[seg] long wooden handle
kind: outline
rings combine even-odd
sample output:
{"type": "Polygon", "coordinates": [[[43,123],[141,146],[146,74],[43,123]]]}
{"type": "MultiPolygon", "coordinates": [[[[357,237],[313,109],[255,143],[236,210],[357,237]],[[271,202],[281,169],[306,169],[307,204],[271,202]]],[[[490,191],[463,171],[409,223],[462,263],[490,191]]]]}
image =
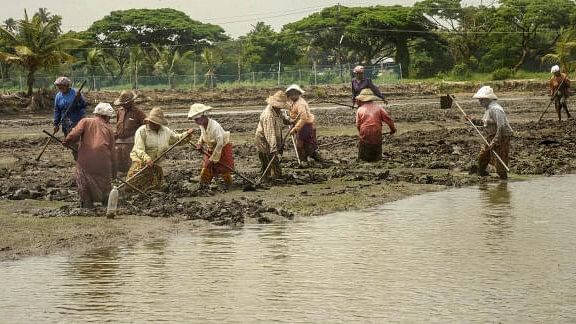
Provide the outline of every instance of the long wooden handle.
{"type": "MultiPolygon", "coordinates": [[[[453,95],[449,95],[458,108],[466,118],[469,123],[471,124],[478,134],[483,140],[486,145],[490,146],[490,144],[482,134],[473,122],[468,118],[467,119],[467,115],[460,106],[453,95]]],[[[491,151],[497,159],[502,165],[506,170],[508,172],[510,171],[509,167],[506,164],[496,152],[492,149],[491,150],[491,151]]]]}
{"type": "Polygon", "coordinates": [[[541,121],[544,115],[548,110],[550,106],[554,100],[557,94],[560,89],[560,88],[564,82],[566,78],[567,77],[564,77],[558,87],[553,94],[552,98],[546,108],[542,113],[539,118],[538,121],[539,122],[541,121]]]}
{"type": "MultiPolygon", "coordinates": [[[[152,162],[152,164],[156,163],[157,162],[162,158],[169,152],[178,145],[190,136],[190,132],[188,134],[179,140],[155,158],[152,162]]],[[[119,189],[125,185],[125,182],[129,182],[130,181],[143,172],[149,168],[149,167],[148,163],[144,168],[141,169],[133,175],[128,179],[127,179],[117,188],[119,189]]]]}
{"type": "MultiPolygon", "coordinates": [[[[255,187],[258,185],[253,181],[237,171],[233,168],[219,161],[215,163],[218,164],[222,166],[232,172],[239,176],[243,179],[251,184],[255,187]]],[[[203,149],[201,149],[200,152],[204,155],[209,157],[210,156],[208,152],[203,149]]]]}

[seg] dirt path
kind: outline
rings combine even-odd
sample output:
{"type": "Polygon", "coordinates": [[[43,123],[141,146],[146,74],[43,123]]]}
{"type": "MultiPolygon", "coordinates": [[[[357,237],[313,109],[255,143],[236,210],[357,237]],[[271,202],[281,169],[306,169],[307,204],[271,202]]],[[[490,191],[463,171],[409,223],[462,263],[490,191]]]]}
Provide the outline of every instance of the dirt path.
{"type": "MultiPolygon", "coordinates": [[[[481,143],[474,131],[466,125],[457,109],[440,109],[437,95],[425,94],[411,97],[392,96],[389,109],[398,126],[398,133],[384,141],[384,160],[377,163],[361,163],[356,161],[357,149],[354,142],[323,146],[322,153],[326,163],[311,163],[299,168],[292,147],[287,147],[283,159],[284,177],[256,191],[243,191],[244,182],[236,175],[234,189],[225,194],[216,183],[207,193],[197,191],[200,156],[188,147],[178,147],[165,162],[165,190],[155,193],[152,199],[136,196],[122,197],[121,214],[113,221],[102,217],[105,210],[87,211],[79,209],[76,190],[72,175],[73,165],[70,154],[57,145],[51,145],[40,162],[33,161],[42,143],[41,130],[49,125],[49,115],[33,118],[23,115],[0,121],[0,230],[0,260],[59,252],[68,253],[96,247],[146,240],[177,231],[192,231],[205,226],[241,226],[246,223],[267,223],[343,210],[362,208],[426,192],[498,180],[493,172],[491,177],[480,177],[468,174],[481,143]]],[[[551,110],[542,124],[535,122],[547,103],[540,92],[498,92],[515,131],[511,156],[511,182],[529,177],[571,173],[576,167],[575,121],[557,123],[551,110]]],[[[255,148],[252,143],[261,105],[257,107],[241,106],[214,109],[213,117],[232,133],[237,169],[249,179],[258,179],[260,167],[255,148]]],[[[356,136],[353,110],[332,105],[312,104],[317,119],[319,144],[336,143],[356,136]]],[[[186,112],[186,107],[167,106],[171,112],[170,127],[177,129],[195,127],[177,114],[186,112]]],[[[466,94],[457,98],[468,114],[480,117],[484,110],[466,94]]]]}

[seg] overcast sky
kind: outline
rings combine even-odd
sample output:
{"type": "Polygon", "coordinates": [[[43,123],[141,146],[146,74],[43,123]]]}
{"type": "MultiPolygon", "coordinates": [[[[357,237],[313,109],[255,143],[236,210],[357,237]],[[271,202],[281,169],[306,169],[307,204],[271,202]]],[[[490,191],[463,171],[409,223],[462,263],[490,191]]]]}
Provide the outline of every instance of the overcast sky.
{"type": "MultiPolygon", "coordinates": [[[[361,6],[401,4],[402,5],[412,5],[417,1],[405,0],[348,0],[335,1],[331,0],[209,0],[205,1],[193,0],[95,0],[91,1],[71,0],[42,1],[38,0],[21,0],[11,1],[3,0],[0,12],[0,21],[4,22],[8,18],[21,19],[25,9],[30,13],[36,12],[39,7],[47,8],[50,13],[61,15],[63,19],[62,27],[63,31],[74,30],[78,31],[87,29],[93,22],[102,18],[115,10],[124,10],[134,8],[171,8],[185,12],[193,19],[201,22],[215,24],[221,26],[229,36],[236,37],[247,34],[256,22],[262,21],[270,25],[277,31],[286,23],[296,21],[322,9],[322,8],[340,4],[347,7],[361,6]]],[[[481,0],[468,0],[463,3],[479,4],[481,0]]]]}

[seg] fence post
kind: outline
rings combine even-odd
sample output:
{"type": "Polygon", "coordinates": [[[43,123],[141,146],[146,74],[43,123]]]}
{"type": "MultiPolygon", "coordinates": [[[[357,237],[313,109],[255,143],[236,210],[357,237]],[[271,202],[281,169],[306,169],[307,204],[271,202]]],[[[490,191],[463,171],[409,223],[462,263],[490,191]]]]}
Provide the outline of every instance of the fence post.
{"type": "Polygon", "coordinates": [[[298,68],[299,82],[299,84],[302,84],[301,69],[300,65],[298,68]]]}
{"type": "Polygon", "coordinates": [[[278,65],[278,80],[277,82],[279,87],[280,85],[280,75],[281,63],[279,60],[278,65]]]}
{"type": "Polygon", "coordinates": [[[252,80],[254,86],[255,84],[255,73],[253,70],[252,75],[252,80]]]}
{"type": "Polygon", "coordinates": [[[317,75],[316,62],[314,62],[313,65],[314,80],[314,84],[316,87],[317,83],[317,75]]]}
{"type": "Polygon", "coordinates": [[[401,63],[399,63],[399,67],[400,77],[400,81],[402,81],[402,68],[401,63]]]}
{"type": "Polygon", "coordinates": [[[20,92],[24,91],[22,89],[22,77],[20,73],[19,76],[19,90],[20,92]]]}
{"type": "Polygon", "coordinates": [[[196,61],[194,61],[193,64],[193,89],[197,88],[196,87],[196,61]]]}

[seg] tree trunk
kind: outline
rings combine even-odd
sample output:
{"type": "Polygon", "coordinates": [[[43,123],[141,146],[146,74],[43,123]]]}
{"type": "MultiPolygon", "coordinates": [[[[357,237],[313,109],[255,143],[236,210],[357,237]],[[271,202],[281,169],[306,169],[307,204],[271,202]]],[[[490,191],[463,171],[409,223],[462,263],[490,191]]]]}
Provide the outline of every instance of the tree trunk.
{"type": "Polygon", "coordinates": [[[28,88],[27,92],[27,96],[29,97],[31,96],[33,92],[34,80],[35,69],[31,69],[28,71],[27,78],[27,88],[28,88]]]}
{"type": "Polygon", "coordinates": [[[404,73],[407,77],[409,74],[410,56],[407,44],[407,41],[404,39],[400,39],[396,44],[396,51],[395,62],[400,63],[404,71],[404,73]]]}
{"type": "Polygon", "coordinates": [[[528,54],[528,50],[527,48],[523,48],[522,50],[522,54],[520,59],[516,65],[515,65],[513,69],[515,72],[523,65],[528,54]]]}

